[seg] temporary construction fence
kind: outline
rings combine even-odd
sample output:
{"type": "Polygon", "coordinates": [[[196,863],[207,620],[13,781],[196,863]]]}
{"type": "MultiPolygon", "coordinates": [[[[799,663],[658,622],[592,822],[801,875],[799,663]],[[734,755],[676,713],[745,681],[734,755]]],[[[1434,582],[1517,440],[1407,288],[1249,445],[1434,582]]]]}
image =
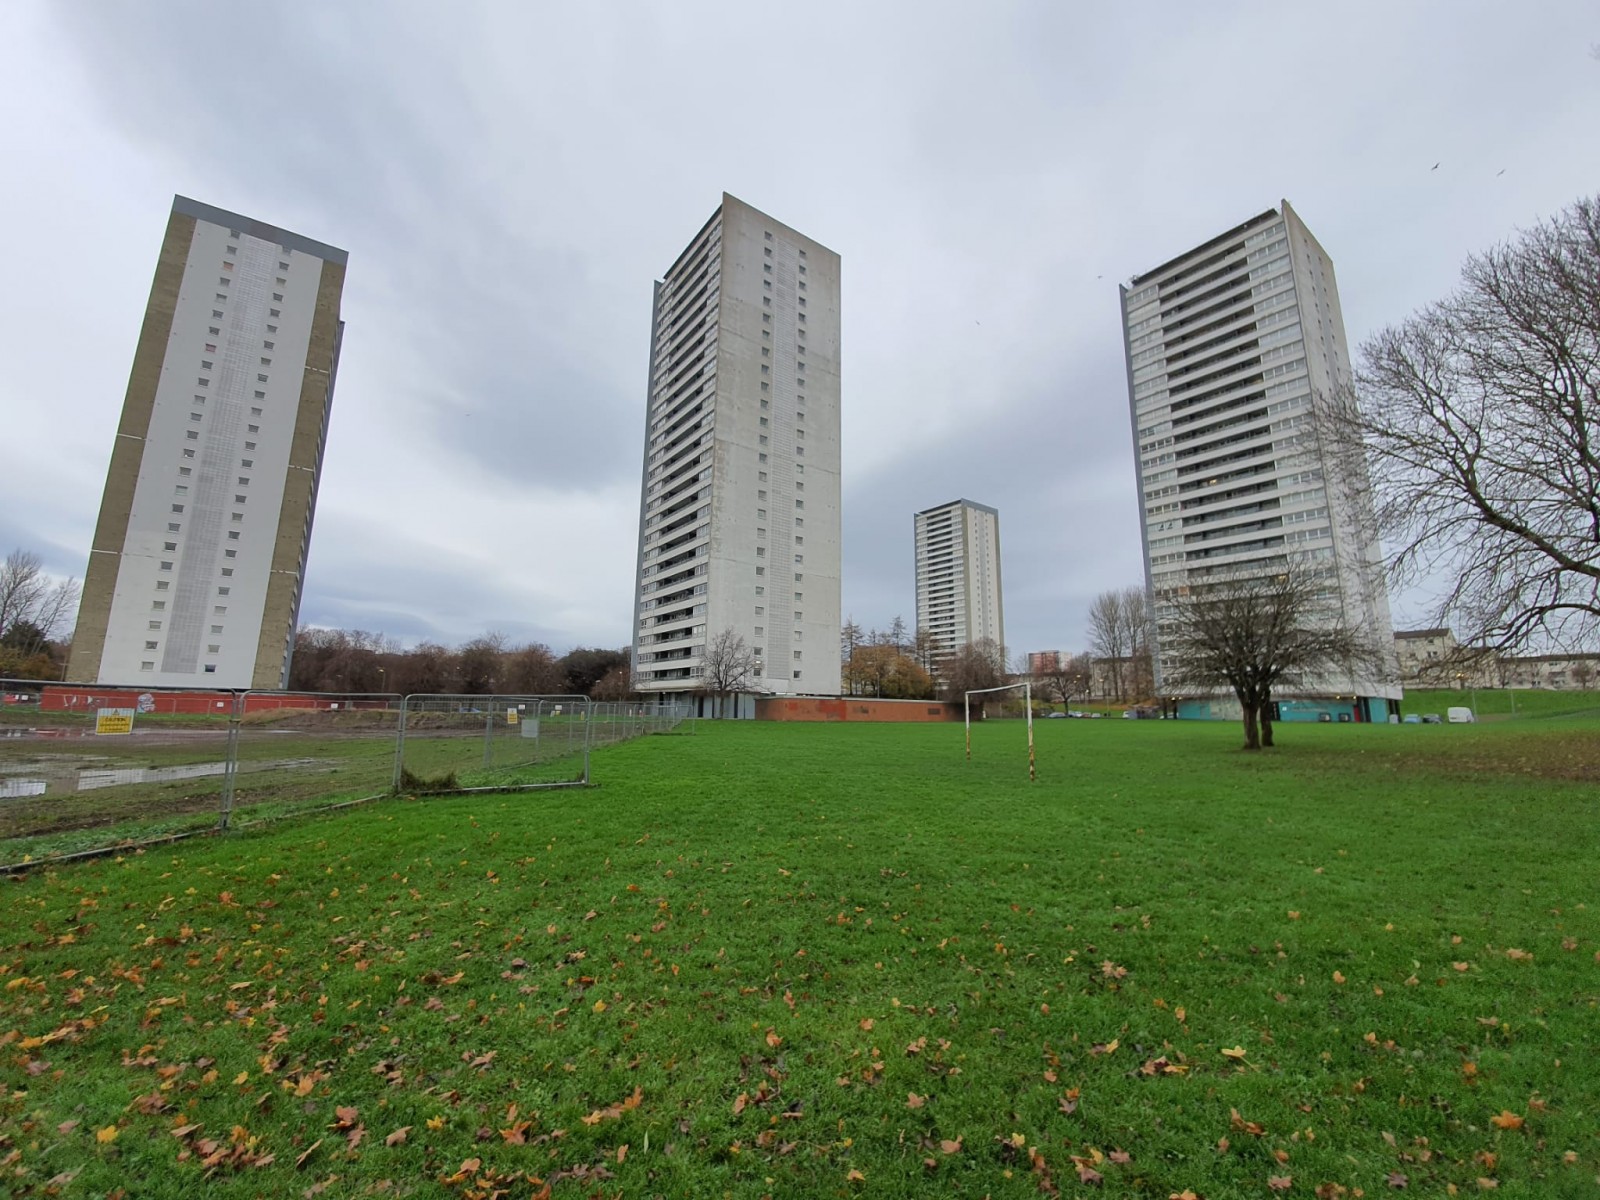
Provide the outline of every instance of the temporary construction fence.
{"type": "Polygon", "coordinates": [[[382,695],[113,688],[0,681],[0,868],[157,839],[237,826],[403,793],[421,795],[581,786],[591,782],[591,752],[599,746],[693,726],[687,709],[635,702],[598,702],[582,696],[382,695]]]}

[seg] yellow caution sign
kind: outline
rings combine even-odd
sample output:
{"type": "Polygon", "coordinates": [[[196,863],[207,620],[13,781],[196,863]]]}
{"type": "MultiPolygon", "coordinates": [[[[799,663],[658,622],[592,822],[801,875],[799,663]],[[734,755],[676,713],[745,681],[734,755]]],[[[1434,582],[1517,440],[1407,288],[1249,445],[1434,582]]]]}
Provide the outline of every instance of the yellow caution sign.
{"type": "Polygon", "coordinates": [[[95,734],[100,735],[129,735],[132,731],[135,714],[135,710],[130,708],[99,708],[96,713],[95,734]]]}

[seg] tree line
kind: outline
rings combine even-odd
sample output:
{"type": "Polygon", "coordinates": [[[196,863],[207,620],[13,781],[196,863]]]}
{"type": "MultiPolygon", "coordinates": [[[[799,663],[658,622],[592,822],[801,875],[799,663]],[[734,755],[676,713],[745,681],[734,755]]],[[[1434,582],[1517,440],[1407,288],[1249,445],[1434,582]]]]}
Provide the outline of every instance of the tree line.
{"type": "Polygon", "coordinates": [[[578,646],[559,657],[543,642],[515,645],[499,633],[487,633],[453,648],[429,641],[404,650],[395,639],[379,633],[306,627],[297,632],[289,682],[289,690],[340,693],[583,695],[602,700],[622,700],[632,695],[629,651],[578,646]]]}

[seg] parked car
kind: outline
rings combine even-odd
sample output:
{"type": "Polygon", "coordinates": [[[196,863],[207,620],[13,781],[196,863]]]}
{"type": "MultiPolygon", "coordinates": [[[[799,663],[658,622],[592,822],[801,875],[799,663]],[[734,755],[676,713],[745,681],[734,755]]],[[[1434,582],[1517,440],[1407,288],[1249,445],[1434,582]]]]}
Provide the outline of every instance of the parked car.
{"type": "Polygon", "coordinates": [[[1433,713],[1428,714],[1423,714],[1421,718],[1421,723],[1428,724],[1439,724],[1443,723],[1439,714],[1433,713]]]}
{"type": "Polygon", "coordinates": [[[1066,719],[1068,714],[1061,712],[1053,711],[1045,714],[1046,719],[1066,719]]]}
{"type": "Polygon", "coordinates": [[[1402,722],[1404,724],[1410,724],[1414,725],[1422,723],[1422,717],[1417,714],[1413,713],[1404,715],[1402,722]]]}
{"type": "Polygon", "coordinates": [[[1449,723],[1475,723],[1475,714],[1470,707],[1462,706],[1447,707],[1446,718],[1449,723]]]}

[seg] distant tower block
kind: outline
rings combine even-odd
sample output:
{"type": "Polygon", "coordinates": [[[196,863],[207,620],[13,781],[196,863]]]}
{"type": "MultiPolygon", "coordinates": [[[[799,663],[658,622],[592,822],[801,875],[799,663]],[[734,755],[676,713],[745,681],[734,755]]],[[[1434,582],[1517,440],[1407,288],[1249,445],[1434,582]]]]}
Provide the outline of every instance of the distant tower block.
{"type": "Polygon", "coordinates": [[[961,499],[914,514],[917,630],[935,638],[935,661],[943,661],[968,644],[987,639],[1003,650],[1005,645],[998,510],[969,500],[961,499]]]}
{"type": "Polygon", "coordinates": [[[725,193],[721,205],[655,287],[641,495],[632,676],[635,689],[663,699],[683,699],[703,685],[707,644],[730,630],[755,654],[753,690],[775,694],[838,693],[840,685],[840,259],[836,253],[725,193]]]}

